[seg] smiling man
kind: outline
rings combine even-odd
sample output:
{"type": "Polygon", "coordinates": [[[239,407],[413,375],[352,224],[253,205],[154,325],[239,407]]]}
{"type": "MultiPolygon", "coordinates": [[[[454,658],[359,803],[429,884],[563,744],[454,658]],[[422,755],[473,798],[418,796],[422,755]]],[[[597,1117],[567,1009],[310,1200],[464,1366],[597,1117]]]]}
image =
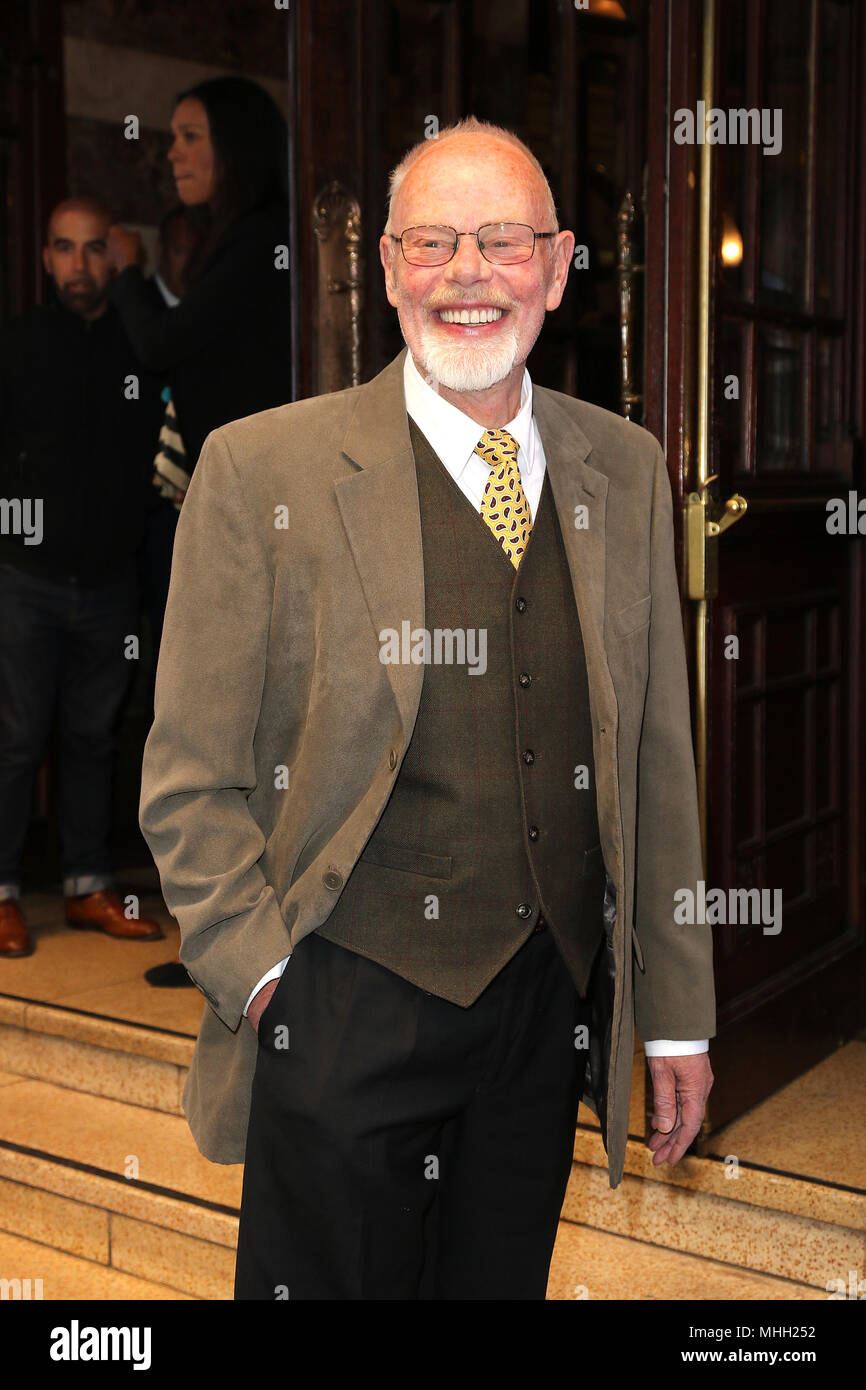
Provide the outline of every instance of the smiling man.
{"type": "Polygon", "coordinates": [[[141,821],[182,934],[182,958],[208,1001],[183,1102],[201,1152],[218,1162],[245,1162],[235,1296],[242,1299],[544,1299],[581,1097],[599,1114],[614,1187],[623,1174],[635,1032],[645,1042],[654,1084],[654,1162],[677,1162],[698,1131],[711,1081],[706,1045],[715,1028],[709,929],[674,923],[674,892],[702,878],[687,688],[667,474],[660,445],[641,429],[595,407],[533,385],[524,365],[546,314],[560,303],[574,247],[573,233],[558,229],[551,192],[533,154],[510,133],[469,120],[412,149],[394,172],[381,263],[408,349],[369,385],[241,420],[209,436],[181,515],[157,681],[157,712],[145,752],[141,821]],[[487,645],[484,673],[459,658],[482,631],[487,645]],[[381,656],[386,634],[411,634],[398,660],[381,656]]]}

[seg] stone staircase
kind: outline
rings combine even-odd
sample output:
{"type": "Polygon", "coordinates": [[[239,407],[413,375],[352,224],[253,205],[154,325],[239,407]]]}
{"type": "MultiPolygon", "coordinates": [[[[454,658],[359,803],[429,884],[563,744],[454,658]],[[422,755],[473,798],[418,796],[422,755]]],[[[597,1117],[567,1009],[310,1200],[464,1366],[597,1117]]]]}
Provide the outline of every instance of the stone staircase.
{"type": "MultiPolygon", "coordinates": [[[[198,1154],[180,1109],[180,1095],[193,1044],[188,1038],[9,998],[0,998],[0,1230],[103,1267],[106,1277],[115,1273],[132,1292],[115,1292],[111,1277],[95,1283],[93,1269],[79,1271],[101,1297],[231,1298],[242,1168],[212,1165],[198,1154]],[[139,1280],[160,1292],[135,1292],[139,1280]]],[[[41,1250],[33,1259],[32,1277],[39,1277],[41,1250]]],[[[9,1269],[7,1277],[25,1277],[26,1271],[9,1269]]],[[[4,1275],[10,1255],[0,1259],[4,1275]]],[[[47,1279],[43,1297],[52,1297],[47,1279]]]]}
{"type": "MultiPolygon", "coordinates": [[[[82,973],[70,991],[56,972],[42,968],[43,999],[2,990],[35,991],[38,953],[24,962],[0,962],[0,1279],[41,1279],[43,1299],[231,1299],[242,1168],[210,1164],[198,1154],[181,1112],[180,1098],[194,1043],[192,1032],[94,1013],[82,973]]],[[[600,1135],[592,1123],[581,1123],[551,1273],[549,1299],[826,1299],[828,1281],[866,1275],[866,1192],[825,1180],[802,1178],[740,1161],[737,1175],[719,1158],[688,1158],[675,1170],[654,1167],[643,1143],[630,1140],[624,1180],[616,1192],[609,1189],[600,1135]]],[[[142,1018],[148,1010],[172,1019],[198,1017],[200,997],[192,991],[150,991],[141,984],[141,969],[171,955],[177,938],[138,949],[92,937],[88,950],[103,948],[129,972],[127,1013],[142,1018]]],[[[45,964],[75,952],[72,971],[82,971],[80,937],[49,932],[39,941],[45,964]]],[[[637,1054],[632,1128],[637,1131],[643,1111],[643,1058],[637,1054]]],[[[94,990],[118,1012],[124,986],[101,978],[94,990]]],[[[866,1043],[852,1043],[855,1070],[866,1058],[866,1043]]]]}

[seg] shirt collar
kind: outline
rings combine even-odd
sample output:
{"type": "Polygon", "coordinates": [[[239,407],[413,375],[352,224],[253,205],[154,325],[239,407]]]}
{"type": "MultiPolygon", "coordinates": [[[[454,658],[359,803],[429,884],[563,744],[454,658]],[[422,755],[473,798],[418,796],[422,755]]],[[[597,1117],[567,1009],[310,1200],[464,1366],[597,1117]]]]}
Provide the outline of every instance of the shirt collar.
{"type": "MultiPolygon", "coordinates": [[[[411,352],[407,350],[403,375],[405,400],[407,412],[430,443],[455,480],[469,463],[484,431],[483,427],[440,395],[424,378],[416,367],[411,352]]],[[[516,415],[504,428],[513,436],[519,447],[521,472],[530,475],[535,464],[534,451],[529,447],[533,427],[532,404],[532,385],[529,373],[525,368],[521,386],[520,406],[516,415]]]]}
{"type": "Polygon", "coordinates": [[[174,307],[180,303],[180,299],[168,286],[158,271],[156,271],[153,277],[155,283],[166,303],[168,307],[174,307]]]}

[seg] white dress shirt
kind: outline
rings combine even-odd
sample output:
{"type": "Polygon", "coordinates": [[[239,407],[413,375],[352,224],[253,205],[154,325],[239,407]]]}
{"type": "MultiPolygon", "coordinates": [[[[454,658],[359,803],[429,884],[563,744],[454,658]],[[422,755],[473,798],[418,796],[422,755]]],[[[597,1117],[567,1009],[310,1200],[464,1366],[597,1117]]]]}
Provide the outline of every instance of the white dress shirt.
{"type": "MultiPolygon", "coordinates": [[[[480,514],[482,498],[492,469],[474,450],[484,431],[476,422],[438,394],[424,379],[416,368],[411,353],[407,352],[404,364],[403,382],[407,413],[412,418],[466,497],[480,514]]],[[[533,520],[540,500],[546,467],[544,450],[532,409],[532,382],[525,369],[521,387],[520,405],[517,414],[505,427],[519,445],[517,463],[524,492],[533,520]]],[[[643,1043],[647,1056],[694,1054],[708,1050],[708,1039],[692,1041],[653,1040],[643,1043]]],[[[289,956],[260,979],[252,992],[244,1011],[245,1015],[252,999],[266,982],[281,975],[289,956]]]]}

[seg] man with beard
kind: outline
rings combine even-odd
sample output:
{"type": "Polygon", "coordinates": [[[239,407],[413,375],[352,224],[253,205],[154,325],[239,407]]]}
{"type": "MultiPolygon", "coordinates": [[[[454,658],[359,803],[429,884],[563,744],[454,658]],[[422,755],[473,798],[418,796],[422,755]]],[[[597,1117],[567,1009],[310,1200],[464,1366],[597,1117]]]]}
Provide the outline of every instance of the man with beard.
{"type": "Polygon", "coordinates": [[[511,133],[470,119],[411,150],[394,172],[380,259],[408,349],[368,385],[252,416],[210,434],[181,512],[157,683],[158,712],[145,749],[141,821],[182,934],[181,956],[208,1002],[183,1099],[200,1151],[217,1162],[245,1161],[235,1292],[237,1299],[542,1299],[570,1166],[579,1097],[599,1114],[614,1187],[623,1176],[635,1029],[647,1045],[654,1088],[653,1162],[678,1162],[698,1131],[712,1079],[706,1045],[715,1028],[710,929],[675,924],[675,890],[702,877],[688,694],[673,546],[671,494],[662,449],[647,432],[603,410],[532,384],[524,365],[546,314],[561,302],[575,237],[558,229],[551,192],[535,156],[511,133]],[[484,672],[462,658],[486,639],[484,672]]]}
{"type": "Polygon", "coordinates": [[[42,257],[53,288],[52,300],[6,326],[0,335],[0,488],[4,508],[0,533],[0,957],[28,956],[34,948],[20,910],[21,863],[35,776],[43,758],[56,706],[59,725],[59,775],[58,810],[65,915],[70,925],[125,939],[152,940],[163,936],[158,923],[146,918],[129,918],[113,885],[108,847],[115,726],[136,665],[129,639],[138,633],[136,553],[142,534],[161,414],[160,381],[142,370],[107,295],[111,275],[105,246],[111,215],[93,199],[75,198],[64,201],[52,212],[42,257]]]}

